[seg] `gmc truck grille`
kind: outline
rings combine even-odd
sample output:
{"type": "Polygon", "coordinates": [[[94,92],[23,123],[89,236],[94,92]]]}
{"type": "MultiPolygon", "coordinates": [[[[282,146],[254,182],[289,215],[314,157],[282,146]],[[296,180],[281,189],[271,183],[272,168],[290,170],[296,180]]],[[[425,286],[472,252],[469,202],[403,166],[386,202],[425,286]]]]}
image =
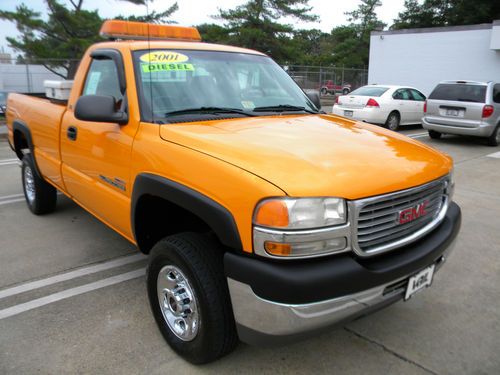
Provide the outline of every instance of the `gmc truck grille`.
{"type": "Polygon", "coordinates": [[[447,187],[450,180],[446,177],[418,187],[380,196],[354,201],[351,207],[351,212],[353,216],[353,248],[360,256],[368,256],[401,247],[418,239],[436,227],[443,219],[448,206],[447,187]]]}

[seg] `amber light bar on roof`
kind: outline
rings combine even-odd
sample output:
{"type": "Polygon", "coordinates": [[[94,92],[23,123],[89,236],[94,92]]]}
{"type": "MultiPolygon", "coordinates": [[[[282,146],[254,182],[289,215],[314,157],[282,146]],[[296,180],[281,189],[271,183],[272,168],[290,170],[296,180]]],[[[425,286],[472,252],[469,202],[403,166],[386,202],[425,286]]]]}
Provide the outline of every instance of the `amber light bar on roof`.
{"type": "Polygon", "coordinates": [[[148,40],[148,38],[153,39],[171,39],[191,41],[201,41],[201,37],[197,29],[193,27],[187,27],[172,25],[165,25],[151,24],[139,22],[135,22],[116,20],[108,20],[103,23],[99,34],[104,37],[116,39],[127,39],[148,40]]]}

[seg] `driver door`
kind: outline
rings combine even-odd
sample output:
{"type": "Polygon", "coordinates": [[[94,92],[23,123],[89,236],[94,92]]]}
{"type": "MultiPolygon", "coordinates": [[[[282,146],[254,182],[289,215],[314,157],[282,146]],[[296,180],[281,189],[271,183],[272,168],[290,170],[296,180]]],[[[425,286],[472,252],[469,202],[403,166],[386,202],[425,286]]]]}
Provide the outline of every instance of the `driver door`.
{"type": "MultiPolygon", "coordinates": [[[[130,212],[130,198],[131,194],[130,169],[132,142],[138,126],[138,122],[131,120],[125,126],[113,123],[82,121],[76,118],[74,112],[76,100],[68,106],[68,110],[64,115],[61,128],[61,145],[62,173],[67,192],[80,204],[89,211],[125,236],[131,239],[130,212]]],[[[90,95],[105,95],[114,97],[118,107],[126,98],[126,92],[121,92],[118,76],[120,69],[124,69],[123,64],[118,64],[104,52],[101,56],[98,49],[92,53],[86,76],[82,77],[83,81],[83,89],[79,96],[90,95]]]]}

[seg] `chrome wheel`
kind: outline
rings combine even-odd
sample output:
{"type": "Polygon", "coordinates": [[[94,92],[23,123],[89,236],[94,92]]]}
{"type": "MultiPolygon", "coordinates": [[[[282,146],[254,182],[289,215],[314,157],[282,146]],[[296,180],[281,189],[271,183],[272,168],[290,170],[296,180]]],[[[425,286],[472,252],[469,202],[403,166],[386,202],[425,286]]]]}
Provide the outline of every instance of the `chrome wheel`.
{"type": "Polygon", "coordinates": [[[390,130],[394,130],[398,129],[399,125],[399,119],[397,115],[393,114],[391,114],[388,119],[387,123],[390,130]]]}
{"type": "Polygon", "coordinates": [[[24,171],[24,187],[26,196],[30,204],[31,206],[35,200],[35,183],[33,174],[32,170],[29,166],[25,166],[24,171]]]}
{"type": "Polygon", "coordinates": [[[192,341],[197,335],[200,322],[200,318],[198,310],[198,303],[193,289],[185,276],[178,267],[171,265],[167,265],[162,268],[159,273],[157,279],[157,292],[159,304],[162,314],[170,329],[178,338],[184,341],[192,341]]]}

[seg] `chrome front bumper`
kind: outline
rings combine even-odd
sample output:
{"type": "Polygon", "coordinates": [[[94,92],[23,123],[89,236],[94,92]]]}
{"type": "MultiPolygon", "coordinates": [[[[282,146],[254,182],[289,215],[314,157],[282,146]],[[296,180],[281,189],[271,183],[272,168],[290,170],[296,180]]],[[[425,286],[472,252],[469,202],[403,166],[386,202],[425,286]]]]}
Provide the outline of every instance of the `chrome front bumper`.
{"type": "MultiPolygon", "coordinates": [[[[322,328],[336,325],[347,322],[402,299],[406,290],[407,280],[412,274],[391,282],[353,294],[329,300],[303,304],[284,304],[266,300],[261,298],[254,293],[250,286],[241,282],[228,278],[228,285],[239,336],[242,341],[255,345],[266,346],[285,343],[296,340],[309,335],[322,328]]],[[[440,268],[455,245],[454,241],[436,262],[436,271],[440,268]]]]}

